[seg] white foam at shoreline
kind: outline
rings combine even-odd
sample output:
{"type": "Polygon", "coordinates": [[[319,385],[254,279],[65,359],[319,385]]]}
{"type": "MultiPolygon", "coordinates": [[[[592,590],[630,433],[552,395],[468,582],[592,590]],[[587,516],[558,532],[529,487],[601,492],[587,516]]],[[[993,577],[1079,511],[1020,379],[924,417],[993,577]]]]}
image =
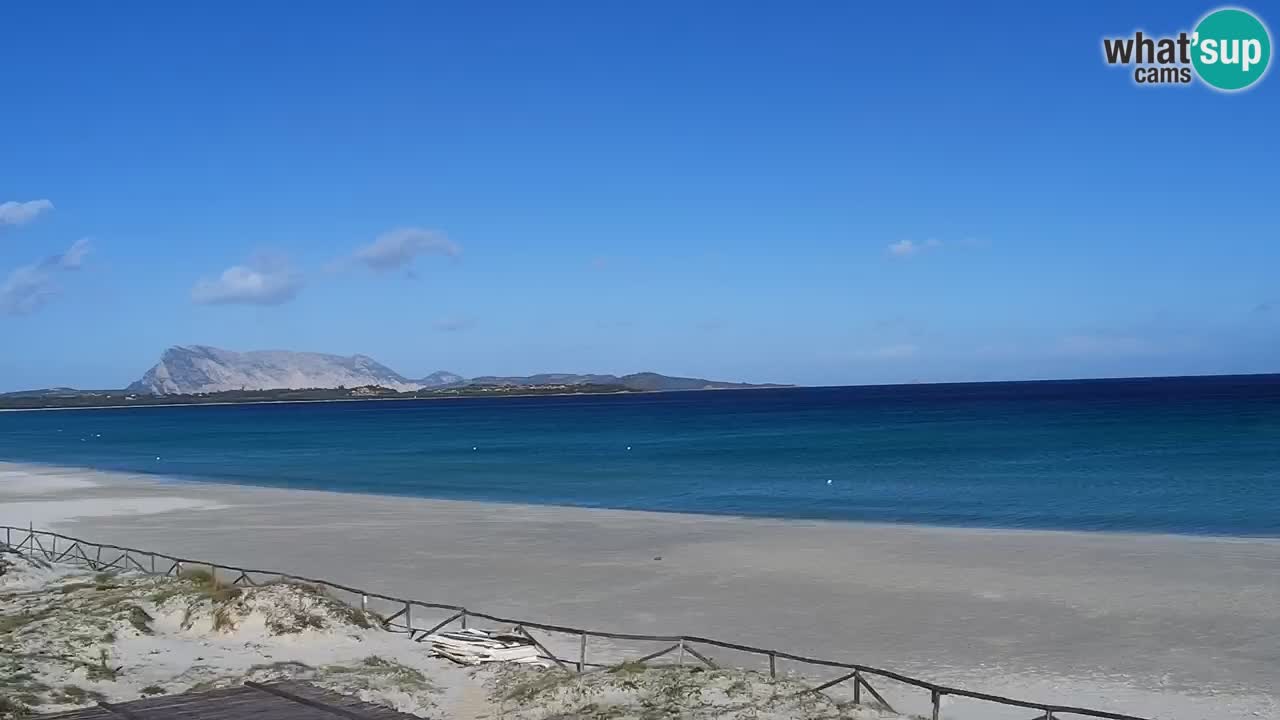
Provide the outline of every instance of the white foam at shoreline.
{"type": "Polygon", "coordinates": [[[68,490],[77,490],[95,487],[99,484],[78,475],[61,472],[42,472],[25,470],[0,470],[0,494],[32,495],[62,492],[68,490]]]}
{"type": "Polygon", "coordinates": [[[184,510],[213,510],[229,507],[223,504],[211,501],[179,497],[125,497],[121,498],[78,498],[74,499],[7,502],[0,504],[0,525],[23,527],[32,524],[38,529],[48,529],[55,524],[75,519],[102,517],[147,515],[184,510]]]}
{"type": "Polygon", "coordinates": [[[0,463],[0,496],[35,497],[40,499],[6,500],[0,503],[0,524],[22,527],[31,524],[48,530],[56,524],[76,519],[157,514],[182,510],[209,510],[228,506],[215,500],[165,495],[135,497],[127,494],[86,497],[85,492],[103,488],[124,476],[71,468],[57,468],[0,463]]]}

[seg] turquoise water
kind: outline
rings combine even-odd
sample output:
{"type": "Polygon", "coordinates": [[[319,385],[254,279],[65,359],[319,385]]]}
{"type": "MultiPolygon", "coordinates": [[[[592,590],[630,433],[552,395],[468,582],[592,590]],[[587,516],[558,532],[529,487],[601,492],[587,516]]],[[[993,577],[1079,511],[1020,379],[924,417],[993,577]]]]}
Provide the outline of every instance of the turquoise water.
{"type": "Polygon", "coordinates": [[[136,471],[198,480],[428,497],[688,512],[968,526],[1280,536],[1280,376],[829,388],[593,396],[0,413],[0,459],[136,471]]]}

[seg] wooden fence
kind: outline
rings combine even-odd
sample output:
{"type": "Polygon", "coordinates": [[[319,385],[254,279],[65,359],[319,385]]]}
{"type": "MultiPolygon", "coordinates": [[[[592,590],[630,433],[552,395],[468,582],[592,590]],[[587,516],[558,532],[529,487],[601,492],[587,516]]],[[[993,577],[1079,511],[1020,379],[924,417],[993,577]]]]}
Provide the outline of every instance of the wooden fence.
{"type": "Polygon", "coordinates": [[[614,663],[592,663],[587,660],[588,638],[662,643],[662,649],[628,661],[642,664],[676,652],[682,664],[686,654],[713,669],[719,668],[706,648],[731,650],[767,659],[770,677],[777,677],[779,659],[814,667],[837,669],[841,675],[808,690],[817,694],[851,681],[854,704],[861,704],[864,692],[891,713],[894,709],[871,684],[870,679],[887,679],[928,692],[932,720],[940,720],[943,697],[963,698],[1036,711],[1037,715],[1027,720],[1064,720],[1067,715],[1114,720],[1150,720],[1146,718],[1080,707],[1041,703],[946,686],[868,665],[808,657],[779,650],[766,649],[697,636],[683,635],[658,636],[591,630],[502,617],[459,606],[399,598],[322,580],[273,571],[252,569],[176,557],[162,553],[82,540],[53,532],[2,525],[5,548],[41,556],[50,561],[83,564],[96,571],[115,569],[176,576],[186,570],[207,570],[214,578],[230,576],[233,585],[252,585],[279,580],[309,584],[349,595],[353,606],[357,598],[362,610],[370,610],[370,602],[380,602],[392,609],[382,615],[384,629],[408,635],[409,640],[422,642],[427,636],[456,624],[466,629],[469,622],[478,619],[513,627],[536,646],[542,657],[568,672],[586,673],[612,667],[614,663]],[[577,658],[557,656],[530,630],[566,637],[576,642],[577,658]],[[445,611],[447,618],[424,627],[414,623],[422,617],[414,611],[445,611]]]}

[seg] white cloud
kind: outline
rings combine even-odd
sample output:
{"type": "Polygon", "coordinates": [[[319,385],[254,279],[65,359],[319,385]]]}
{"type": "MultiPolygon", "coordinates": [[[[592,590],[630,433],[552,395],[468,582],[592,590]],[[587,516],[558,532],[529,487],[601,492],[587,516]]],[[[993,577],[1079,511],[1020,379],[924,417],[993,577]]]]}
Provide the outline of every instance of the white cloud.
{"type": "Polygon", "coordinates": [[[435,231],[410,227],[395,229],[381,235],[369,244],[358,248],[354,254],[353,259],[378,272],[393,270],[410,265],[419,254],[438,254],[455,257],[461,254],[461,248],[443,234],[435,231]]]}
{"type": "Polygon", "coordinates": [[[74,243],[67,251],[57,257],[57,261],[60,267],[64,269],[78,269],[82,266],[84,258],[89,252],[91,248],[91,241],[87,238],[82,238],[74,243]]]}
{"type": "Polygon", "coordinates": [[[929,249],[937,248],[942,246],[942,241],[935,239],[926,240],[922,244],[909,239],[905,239],[900,241],[889,244],[887,249],[890,254],[899,257],[906,257],[914,255],[929,249]]]}
{"type": "Polygon", "coordinates": [[[0,286],[0,312],[11,315],[21,315],[31,313],[41,308],[61,291],[58,281],[59,275],[80,269],[91,247],[90,239],[85,238],[75,242],[72,246],[62,253],[50,256],[40,262],[20,267],[12,271],[0,286]]]}
{"type": "Polygon", "coordinates": [[[278,305],[293,299],[302,288],[303,280],[301,274],[292,269],[283,258],[267,255],[258,255],[246,265],[236,265],[225,270],[216,278],[205,278],[198,281],[191,291],[192,301],[202,304],[239,304],[278,305]]]}
{"type": "Polygon", "coordinates": [[[52,274],[38,265],[29,265],[14,269],[0,286],[0,310],[9,315],[21,315],[33,312],[41,307],[59,291],[52,274]]]}
{"type": "Polygon", "coordinates": [[[42,213],[54,209],[53,203],[47,199],[40,199],[23,202],[9,201],[0,204],[0,225],[21,225],[33,220],[42,213]]]}
{"type": "Polygon", "coordinates": [[[991,244],[989,240],[982,238],[974,238],[970,237],[946,242],[932,237],[922,242],[906,239],[891,243],[887,247],[888,253],[896,257],[908,257],[945,247],[977,250],[989,248],[991,244]]]}
{"type": "Polygon", "coordinates": [[[911,240],[902,240],[888,245],[888,251],[892,254],[898,256],[906,256],[914,254],[918,251],[918,246],[911,240]]]}

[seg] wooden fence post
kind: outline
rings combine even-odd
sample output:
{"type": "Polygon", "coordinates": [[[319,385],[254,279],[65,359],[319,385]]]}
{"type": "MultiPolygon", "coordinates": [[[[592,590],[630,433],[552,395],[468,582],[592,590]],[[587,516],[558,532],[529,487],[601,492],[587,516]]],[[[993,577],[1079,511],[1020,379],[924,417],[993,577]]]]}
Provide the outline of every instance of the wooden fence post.
{"type": "Polygon", "coordinates": [[[585,672],[585,664],[587,640],[587,636],[585,632],[582,632],[580,636],[580,650],[578,664],[578,670],[579,674],[585,672]]]}
{"type": "Polygon", "coordinates": [[[935,689],[931,689],[932,713],[932,720],[939,720],[940,716],[940,711],[941,693],[935,689]]]}

